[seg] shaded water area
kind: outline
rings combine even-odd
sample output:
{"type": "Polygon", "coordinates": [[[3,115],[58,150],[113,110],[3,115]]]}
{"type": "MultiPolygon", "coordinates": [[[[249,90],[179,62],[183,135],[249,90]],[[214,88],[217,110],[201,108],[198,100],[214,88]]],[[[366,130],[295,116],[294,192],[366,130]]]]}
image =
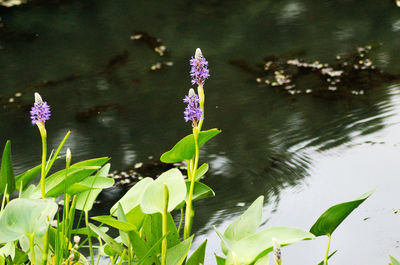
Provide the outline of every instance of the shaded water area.
{"type": "MultiPolygon", "coordinates": [[[[397,76],[400,72],[400,10],[392,0],[372,1],[285,0],[281,1],[176,1],[172,3],[153,1],[61,1],[50,3],[38,1],[17,7],[0,9],[0,62],[3,67],[0,73],[0,141],[12,140],[14,165],[18,173],[40,163],[41,144],[37,130],[30,122],[28,112],[36,90],[52,105],[52,117],[47,126],[50,147],[55,147],[69,129],[73,131],[66,145],[72,150],[74,161],[101,156],[111,156],[112,170],[131,168],[138,162],[147,162],[150,155],[156,159],[192,129],[183,119],[183,98],[190,86],[189,60],[198,46],[209,61],[211,77],[206,84],[206,117],[204,128],[220,127],[224,132],[205,145],[201,153],[201,162],[210,162],[210,171],[204,182],[215,190],[217,197],[196,203],[195,231],[197,236],[196,246],[209,237],[206,264],[215,264],[213,253],[220,253],[219,240],[212,228],[213,224],[221,231],[261,194],[265,196],[264,227],[275,225],[295,226],[308,230],[322,212],[333,204],[353,199],[376,187],[376,192],[335,231],[330,249],[339,251],[329,264],[388,264],[388,255],[400,256],[400,216],[394,210],[399,208],[400,167],[397,163],[400,152],[400,80],[397,76]],[[319,94],[311,92],[291,95],[283,88],[264,84],[263,58],[295,59],[334,64],[338,55],[343,56],[366,44],[375,46],[368,56],[380,72],[360,83],[346,83],[343,87],[348,93],[326,89],[319,94]],[[153,49],[161,46],[168,48],[165,53],[153,49]],[[159,37],[163,43],[154,42],[159,37]]],[[[319,238],[311,242],[303,242],[283,249],[284,264],[318,264],[324,254],[327,239],[319,238]]],[[[319,89],[321,82],[305,75],[296,85],[298,90],[319,89]]]]}

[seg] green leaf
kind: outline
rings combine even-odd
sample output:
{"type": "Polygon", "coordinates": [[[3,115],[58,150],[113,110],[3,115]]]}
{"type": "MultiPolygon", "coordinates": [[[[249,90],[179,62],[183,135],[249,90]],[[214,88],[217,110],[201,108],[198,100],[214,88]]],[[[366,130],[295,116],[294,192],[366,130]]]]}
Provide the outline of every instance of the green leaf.
{"type": "Polygon", "coordinates": [[[110,210],[110,213],[115,216],[116,216],[116,211],[119,203],[120,203],[124,211],[128,216],[130,211],[140,204],[144,193],[148,185],[153,182],[153,179],[146,177],[137,183],[118,201],[114,204],[110,210]]]}
{"type": "MultiPolygon", "coordinates": [[[[211,188],[204,184],[196,181],[194,184],[194,187],[192,201],[195,201],[201,199],[215,196],[215,193],[211,188]]],[[[186,187],[188,191],[190,188],[190,181],[186,181],[186,187]]],[[[187,197],[186,200],[188,199],[187,197]]]]}
{"type": "Polygon", "coordinates": [[[70,134],[70,131],[68,131],[59,145],[56,151],[52,157],[51,160],[48,161],[48,164],[45,169],[45,174],[47,177],[47,175],[55,161],[58,159],[58,155],[60,152],[62,148],[70,134]]]}
{"type": "Polygon", "coordinates": [[[217,263],[217,265],[225,265],[226,261],[226,259],[222,257],[215,255],[217,263]]]}
{"type": "Polygon", "coordinates": [[[207,240],[205,240],[194,252],[184,265],[195,265],[204,264],[205,253],[207,242],[207,240]]]}
{"type": "Polygon", "coordinates": [[[135,226],[139,231],[141,228],[144,220],[147,215],[142,212],[139,204],[136,207],[129,211],[126,215],[127,221],[135,226]]]}
{"type": "MultiPolygon", "coordinates": [[[[195,151],[194,137],[192,133],[178,142],[170,151],[166,152],[161,156],[160,160],[165,163],[174,163],[192,159],[194,157],[195,151]]],[[[221,132],[221,130],[217,129],[210,129],[210,130],[199,132],[199,148],[205,143],[221,132]]]]}
{"type": "Polygon", "coordinates": [[[390,256],[390,259],[392,264],[390,265],[400,265],[400,262],[392,256],[390,256]]]}
{"type": "Polygon", "coordinates": [[[23,173],[15,177],[16,185],[16,189],[19,190],[21,189],[21,184],[22,186],[22,190],[24,190],[27,185],[32,181],[40,174],[41,170],[41,165],[39,165],[35,167],[26,171],[23,173]]]}
{"type": "Polygon", "coordinates": [[[102,239],[108,244],[121,256],[124,249],[121,245],[108,235],[101,230],[101,229],[94,225],[90,223],[88,224],[89,228],[94,232],[102,239]]]}
{"type": "Polygon", "coordinates": [[[352,211],[358,207],[362,203],[374,192],[372,191],[364,194],[356,200],[343,203],[335,205],[331,207],[321,215],[315,223],[310,230],[310,232],[317,236],[327,235],[331,235],[334,231],[352,211]]]}
{"type": "Polygon", "coordinates": [[[11,194],[14,192],[15,188],[15,181],[13,169],[12,165],[11,152],[11,144],[10,140],[8,140],[4,148],[1,162],[0,177],[0,195],[3,194],[6,187],[7,185],[7,194],[11,194]]]}
{"type": "Polygon", "coordinates": [[[139,235],[137,231],[134,230],[129,232],[129,235],[132,246],[137,256],[140,260],[145,259],[145,262],[142,264],[151,265],[156,264],[160,264],[160,262],[158,258],[152,253],[151,248],[148,243],[143,240],[139,235]],[[152,254],[147,254],[150,253],[152,254]]]}
{"type": "Polygon", "coordinates": [[[13,260],[15,256],[15,246],[13,242],[9,242],[4,245],[4,246],[0,248],[0,256],[5,257],[6,257],[10,256],[13,260]]]}
{"type": "MultiPolygon", "coordinates": [[[[75,234],[88,235],[89,232],[91,236],[91,237],[95,237],[99,236],[97,234],[86,227],[82,227],[84,228],[73,229],[71,230],[71,234],[75,234]]],[[[100,227],[98,228],[101,229],[105,234],[109,229],[109,228],[105,226],[100,227]]]]}
{"type": "Polygon", "coordinates": [[[191,245],[193,238],[193,234],[192,236],[171,248],[167,249],[166,258],[166,265],[181,265],[184,261],[187,255],[191,245]]]}
{"type": "Polygon", "coordinates": [[[11,201],[5,208],[0,217],[0,243],[5,243],[16,240],[25,235],[34,235],[39,237],[44,235],[48,228],[50,222],[53,218],[59,206],[51,199],[30,199],[18,198],[11,201]]]}
{"type": "Polygon", "coordinates": [[[168,208],[168,212],[170,212],[184,200],[186,195],[186,187],[184,179],[182,173],[178,169],[174,168],[163,173],[154,181],[148,185],[143,195],[141,204],[141,208],[143,212],[148,214],[159,213],[163,212],[165,203],[164,198],[164,184],[166,184],[168,188],[169,192],[168,208]]]}
{"type": "Polygon", "coordinates": [[[199,181],[207,172],[209,168],[209,165],[206,163],[202,164],[197,170],[195,176],[195,181],[199,181]]]}
{"type": "Polygon", "coordinates": [[[270,262],[269,255],[265,255],[257,259],[255,263],[253,264],[256,265],[269,265],[269,260],[270,262]]]}
{"type": "MultiPolygon", "coordinates": [[[[335,251],[331,253],[328,257],[328,261],[337,251],[336,249],[335,251]]],[[[317,265],[324,265],[324,260],[323,260],[317,265]]]]}
{"type": "Polygon", "coordinates": [[[230,241],[238,241],[243,238],[256,233],[257,230],[261,223],[262,216],[263,196],[261,196],[256,199],[246,211],[237,219],[228,226],[224,233],[224,237],[230,241]]]}
{"type": "Polygon", "coordinates": [[[154,251],[158,248],[159,248],[160,244],[161,244],[163,239],[167,236],[168,236],[168,233],[166,234],[157,241],[148,251],[144,256],[145,257],[141,259],[137,265],[141,265],[145,264],[146,260],[147,262],[147,257],[151,256],[154,251]]]}
{"type": "MultiPolygon", "coordinates": [[[[256,259],[261,257],[269,253],[273,250],[273,245],[272,238],[274,238],[283,246],[291,244],[302,240],[313,239],[314,235],[310,233],[297,228],[289,227],[271,227],[249,236],[243,238],[238,241],[230,241],[231,246],[227,245],[228,253],[226,254],[228,257],[233,255],[238,259],[239,264],[249,264],[253,263],[256,259]]],[[[231,264],[227,259],[227,265],[231,264]]]]}
{"type": "Polygon", "coordinates": [[[120,230],[124,231],[128,231],[137,230],[137,229],[134,225],[127,222],[121,221],[114,218],[110,216],[98,216],[94,217],[91,217],[91,220],[92,219],[105,224],[113,227],[120,230]]]}

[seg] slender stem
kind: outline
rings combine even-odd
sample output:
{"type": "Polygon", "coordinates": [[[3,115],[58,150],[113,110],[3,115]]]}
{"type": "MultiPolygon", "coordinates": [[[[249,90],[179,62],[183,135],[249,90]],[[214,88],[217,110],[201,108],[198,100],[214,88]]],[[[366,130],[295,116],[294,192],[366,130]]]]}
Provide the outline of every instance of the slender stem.
{"type": "Polygon", "coordinates": [[[48,264],[47,263],[49,248],[49,227],[47,227],[47,230],[44,236],[44,242],[43,259],[42,264],[44,265],[48,264]]]}
{"type": "MultiPolygon", "coordinates": [[[[162,236],[164,236],[166,235],[168,231],[167,226],[168,208],[169,194],[168,188],[166,184],[164,184],[164,207],[162,215],[162,236]]],[[[166,265],[166,261],[167,243],[167,238],[165,237],[162,242],[161,257],[161,265],[166,265]]]]}
{"type": "Polygon", "coordinates": [[[199,100],[200,108],[202,109],[203,119],[200,120],[198,128],[199,128],[199,131],[201,131],[202,126],[205,116],[205,112],[204,107],[205,97],[204,90],[202,85],[199,85],[198,88],[199,100]]]}
{"type": "Polygon", "coordinates": [[[41,174],[41,181],[40,179],[41,192],[42,198],[45,198],[45,178],[46,170],[47,150],[47,135],[46,130],[43,123],[37,123],[41,136],[42,142],[42,155],[41,174]]]}
{"type": "Polygon", "coordinates": [[[124,249],[120,257],[120,259],[118,265],[121,265],[122,264],[124,255],[125,255],[126,249],[124,249]]]}
{"type": "Polygon", "coordinates": [[[329,251],[331,239],[331,235],[329,233],[328,236],[328,242],[325,256],[324,261],[324,265],[325,265],[329,264],[327,263],[329,254],[329,251]]]}
{"type": "Polygon", "coordinates": [[[195,176],[197,169],[199,157],[199,150],[198,139],[199,131],[198,127],[194,127],[193,130],[195,145],[195,153],[194,162],[193,166],[191,170],[191,177],[189,178],[191,182],[189,192],[186,209],[185,219],[184,236],[184,240],[185,240],[190,236],[193,219],[194,214],[194,210],[192,206],[192,200],[194,189],[195,180],[195,176]]]}
{"type": "Polygon", "coordinates": [[[36,261],[35,260],[34,242],[34,236],[33,234],[29,234],[30,244],[31,260],[31,265],[35,265],[36,261]]]}
{"type": "Polygon", "coordinates": [[[178,227],[178,236],[179,236],[181,228],[183,221],[183,217],[184,215],[183,206],[180,210],[180,219],[178,227]]]}
{"type": "MultiPolygon", "coordinates": [[[[98,257],[96,263],[96,265],[98,265],[100,261],[101,255],[100,251],[98,251],[98,257]]],[[[99,250],[102,246],[102,242],[100,237],[98,237],[99,245],[100,245],[99,250]]]]}
{"type": "Polygon", "coordinates": [[[88,231],[89,232],[88,235],[89,248],[91,260],[91,264],[94,265],[94,258],[92,244],[90,233],[90,229],[88,223],[89,225],[88,216],[88,212],[89,211],[85,210],[85,220],[88,231]]]}

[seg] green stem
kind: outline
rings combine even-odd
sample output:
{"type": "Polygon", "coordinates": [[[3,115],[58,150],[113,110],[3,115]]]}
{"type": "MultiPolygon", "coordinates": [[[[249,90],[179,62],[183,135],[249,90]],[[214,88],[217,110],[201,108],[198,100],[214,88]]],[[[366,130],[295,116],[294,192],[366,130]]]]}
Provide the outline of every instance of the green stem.
{"type": "Polygon", "coordinates": [[[199,128],[194,126],[193,130],[195,145],[195,155],[193,167],[190,171],[191,173],[190,182],[191,180],[190,186],[187,204],[186,208],[185,219],[184,236],[184,240],[185,240],[190,237],[191,229],[193,221],[194,211],[193,207],[192,206],[192,201],[194,189],[196,171],[197,171],[199,156],[199,147],[198,142],[199,128]]]}
{"type": "Polygon", "coordinates": [[[85,210],[85,220],[88,231],[89,232],[88,235],[89,248],[91,260],[91,264],[94,265],[94,258],[92,244],[90,233],[90,229],[88,223],[89,225],[88,216],[88,212],[89,211],[85,210]]]}
{"type": "Polygon", "coordinates": [[[184,212],[183,211],[183,206],[180,210],[180,219],[178,227],[178,236],[180,236],[180,232],[183,221],[184,212]]]}
{"type": "Polygon", "coordinates": [[[29,234],[30,243],[31,259],[31,265],[35,265],[35,259],[34,244],[34,235],[29,234]]]}
{"type": "MultiPolygon", "coordinates": [[[[162,236],[164,236],[166,235],[168,231],[167,226],[168,208],[169,194],[168,188],[166,184],[164,184],[164,207],[162,215],[162,236]]],[[[165,237],[162,242],[161,257],[161,265],[166,265],[166,261],[167,243],[167,238],[165,237]]]]}
{"type": "Polygon", "coordinates": [[[42,155],[41,174],[41,181],[40,179],[41,192],[42,198],[45,198],[45,174],[46,170],[47,150],[47,135],[46,130],[43,123],[37,123],[41,136],[42,142],[42,155]]]}
{"type": "Polygon", "coordinates": [[[331,239],[331,235],[329,233],[328,236],[328,242],[325,256],[324,261],[324,265],[325,265],[329,264],[327,263],[329,254],[329,251],[331,239]]]}
{"type": "Polygon", "coordinates": [[[201,131],[202,126],[205,116],[205,112],[204,107],[205,97],[204,90],[202,85],[199,85],[198,88],[199,102],[201,110],[202,108],[203,119],[200,120],[198,128],[199,128],[199,131],[201,131]]]}
{"type": "Polygon", "coordinates": [[[49,227],[48,227],[46,232],[44,236],[44,242],[43,259],[42,264],[44,265],[48,264],[47,263],[49,248],[49,227]]]}

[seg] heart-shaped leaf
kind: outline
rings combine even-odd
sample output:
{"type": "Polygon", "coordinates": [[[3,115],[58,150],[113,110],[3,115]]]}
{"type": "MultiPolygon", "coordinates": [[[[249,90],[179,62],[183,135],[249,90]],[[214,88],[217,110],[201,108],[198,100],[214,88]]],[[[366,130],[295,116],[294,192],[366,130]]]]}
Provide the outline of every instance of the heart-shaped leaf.
{"type": "Polygon", "coordinates": [[[178,169],[174,168],[163,173],[154,181],[148,185],[143,195],[141,204],[141,208],[143,212],[147,214],[162,213],[164,209],[165,200],[164,193],[164,184],[166,184],[168,188],[169,194],[168,207],[168,212],[170,212],[184,200],[186,195],[186,187],[184,179],[182,173],[178,169]]]}
{"type": "Polygon", "coordinates": [[[371,191],[364,194],[356,200],[343,203],[335,205],[331,207],[321,215],[311,228],[310,231],[312,233],[316,236],[331,235],[334,231],[352,211],[358,207],[362,203],[374,192],[371,191]]]}
{"type": "MultiPolygon", "coordinates": [[[[174,163],[192,159],[195,154],[195,148],[194,137],[192,133],[178,142],[170,151],[166,152],[161,156],[160,160],[165,163],[174,163]]],[[[199,142],[199,148],[205,143],[221,132],[221,130],[217,129],[211,129],[209,130],[200,132],[198,140],[199,142]]]]}

